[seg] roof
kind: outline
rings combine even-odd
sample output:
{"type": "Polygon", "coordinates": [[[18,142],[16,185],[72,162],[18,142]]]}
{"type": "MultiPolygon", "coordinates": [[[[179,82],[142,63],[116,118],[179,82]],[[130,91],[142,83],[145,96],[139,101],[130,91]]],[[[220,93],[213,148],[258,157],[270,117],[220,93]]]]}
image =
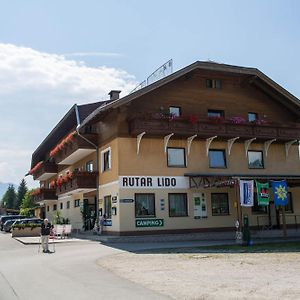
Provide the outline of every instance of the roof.
{"type": "Polygon", "coordinates": [[[102,105],[106,104],[110,100],[104,101],[87,104],[81,105],[74,104],[70,109],[52,130],[48,135],[38,147],[32,155],[31,168],[37,163],[45,159],[45,154],[59,142],[63,138],[72,130],[73,130],[85,119],[94,111],[102,105]]]}
{"type": "Polygon", "coordinates": [[[300,103],[299,99],[290,93],[262,72],[256,68],[235,66],[226,64],[222,64],[213,62],[207,62],[197,61],[190,65],[175,72],[170,75],[159,80],[147,86],[124,97],[106,104],[98,108],[93,112],[82,122],[80,127],[82,127],[93,120],[96,116],[109,109],[118,107],[126,104],[138,98],[183,76],[197,69],[221,72],[231,73],[236,74],[247,75],[251,76],[253,84],[263,83],[270,87],[275,93],[283,97],[284,101],[284,105],[295,108],[299,109],[295,111],[295,114],[300,115],[300,103]]]}

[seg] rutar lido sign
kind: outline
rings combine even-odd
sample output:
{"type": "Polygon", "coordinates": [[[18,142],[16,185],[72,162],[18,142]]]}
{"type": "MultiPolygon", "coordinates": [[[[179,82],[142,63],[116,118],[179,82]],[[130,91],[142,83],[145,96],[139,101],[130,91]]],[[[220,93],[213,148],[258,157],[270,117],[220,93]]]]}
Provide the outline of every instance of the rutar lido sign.
{"type": "Polygon", "coordinates": [[[159,189],[163,188],[176,189],[185,189],[189,188],[189,182],[187,177],[181,176],[119,176],[119,184],[120,188],[127,189],[133,188],[136,189],[159,189]]]}

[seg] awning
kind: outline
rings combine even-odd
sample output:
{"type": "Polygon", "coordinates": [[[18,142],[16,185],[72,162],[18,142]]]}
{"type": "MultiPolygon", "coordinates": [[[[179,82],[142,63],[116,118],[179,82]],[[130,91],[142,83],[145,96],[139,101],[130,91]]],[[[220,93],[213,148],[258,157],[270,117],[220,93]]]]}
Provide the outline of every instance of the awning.
{"type": "Polygon", "coordinates": [[[231,186],[235,185],[238,179],[251,180],[258,180],[262,182],[281,180],[285,180],[288,184],[289,187],[300,187],[300,175],[274,174],[270,174],[266,175],[262,174],[216,174],[208,173],[210,174],[204,173],[187,173],[183,175],[190,178],[189,179],[190,188],[206,188],[231,186]]]}

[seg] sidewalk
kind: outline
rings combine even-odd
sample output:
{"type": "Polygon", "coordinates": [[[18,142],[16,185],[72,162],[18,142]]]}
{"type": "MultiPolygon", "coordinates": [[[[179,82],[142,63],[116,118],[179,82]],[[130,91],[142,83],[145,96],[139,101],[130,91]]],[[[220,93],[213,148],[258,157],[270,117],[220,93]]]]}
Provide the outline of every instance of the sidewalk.
{"type": "MultiPolygon", "coordinates": [[[[15,237],[14,239],[20,242],[25,245],[31,245],[40,244],[40,237],[15,237]]],[[[81,242],[82,240],[83,239],[73,238],[67,238],[65,239],[54,239],[54,243],[56,244],[61,243],[81,242]]],[[[49,239],[49,244],[51,244],[53,243],[53,239],[49,239]]]]}

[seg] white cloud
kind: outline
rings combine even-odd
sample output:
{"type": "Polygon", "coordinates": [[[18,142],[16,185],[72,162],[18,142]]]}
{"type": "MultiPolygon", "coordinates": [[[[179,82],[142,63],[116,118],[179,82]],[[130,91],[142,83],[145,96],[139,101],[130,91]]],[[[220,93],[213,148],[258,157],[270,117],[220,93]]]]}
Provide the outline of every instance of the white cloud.
{"type": "Polygon", "coordinates": [[[65,56],[40,52],[30,48],[20,47],[10,44],[0,44],[0,135],[1,139],[0,148],[0,181],[18,183],[29,168],[30,164],[31,154],[53,127],[74,103],[81,104],[108,99],[107,93],[112,89],[122,90],[122,95],[126,94],[136,86],[135,77],[122,70],[103,66],[95,68],[87,66],[84,62],[67,59],[65,56]]]}
{"type": "Polygon", "coordinates": [[[123,55],[119,53],[109,52],[75,52],[73,53],[64,53],[63,56],[72,57],[86,57],[90,56],[97,57],[122,57],[123,55]]]}

